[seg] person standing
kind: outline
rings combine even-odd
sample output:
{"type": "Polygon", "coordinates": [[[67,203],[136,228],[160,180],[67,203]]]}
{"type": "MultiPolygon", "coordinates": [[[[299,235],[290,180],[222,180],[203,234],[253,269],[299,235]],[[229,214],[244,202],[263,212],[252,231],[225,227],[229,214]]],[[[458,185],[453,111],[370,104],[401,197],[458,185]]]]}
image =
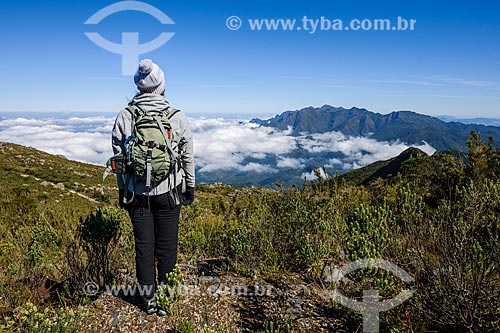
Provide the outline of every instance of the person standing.
{"type": "Polygon", "coordinates": [[[130,112],[131,107],[146,113],[151,110],[156,111],[168,110],[169,120],[171,127],[168,135],[171,140],[171,148],[178,156],[176,163],[165,179],[158,183],[148,184],[142,179],[133,174],[117,174],[120,205],[127,209],[132,222],[135,240],[136,262],[136,273],[145,309],[148,314],[157,312],[160,316],[165,314],[164,309],[158,309],[155,294],[158,284],[166,283],[166,274],[173,271],[177,260],[178,228],[181,204],[191,204],[194,199],[195,175],[194,171],[193,140],[188,121],[184,113],[170,107],[169,103],[165,98],[165,80],[164,73],[160,67],[150,59],[145,59],[140,62],[134,79],[138,92],[130,103],[128,108],[121,110],[116,118],[112,133],[112,142],[114,154],[127,153],[128,140],[134,136],[134,125],[136,120],[133,112],[130,112]]]}

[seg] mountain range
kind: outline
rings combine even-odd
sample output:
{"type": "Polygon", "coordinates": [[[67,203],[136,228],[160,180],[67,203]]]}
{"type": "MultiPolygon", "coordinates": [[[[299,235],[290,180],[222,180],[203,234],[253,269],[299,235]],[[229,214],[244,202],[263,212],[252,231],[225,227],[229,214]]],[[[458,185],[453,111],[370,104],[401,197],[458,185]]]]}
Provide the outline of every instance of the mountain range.
{"type": "MultiPolygon", "coordinates": [[[[356,178],[362,180],[373,173],[375,178],[374,168],[383,164],[410,148],[418,148],[427,154],[432,154],[437,150],[464,150],[471,130],[481,133],[485,139],[491,135],[498,147],[500,127],[465,124],[450,122],[408,111],[401,111],[383,115],[359,108],[347,109],[325,105],[319,108],[311,107],[295,111],[288,111],[269,119],[246,120],[227,118],[191,118],[196,151],[196,178],[198,184],[209,183],[231,184],[237,187],[273,187],[276,182],[287,187],[317,178],[314,169],[323,168],[328,175],[343,175],[353,170],[356,178]]],[[[0,141],[27,144],[50,153],[63,155],[70,159],[102,165],[109,156],[109,136],[113,123],[113,117],[95,116],[85,118],[62,114],[47,118],[21,115],[0,116],[0,141]]],[[[385,174],[397,174],[397,168],[391,167],[385,174]]]]}
{"type": "Polygon", "coordinates": [[[458,122],[446,122],[434,117],[420,114],[410,111],[397,111],[386,114],[375,113],[362,108],[353,107],[349,109],[325,105],[319,108],[309,107],[294,111],[288,111],[269,119],[264,120],[256,118],[251,122],[264,126],[273,127],[282,130],[292,129],[292,135],[300,135],[306,133],[323,133],[335,131],[350,136],[370,137],[379,141],[400,141],[411,145],[426,142],[437,150],[465,150],[467,138],[473,130],[485,137],[491,136],[495,139],[497,147],[500,142],[500,127],[474,124],[466,124],[458,122]]]}
{"type": "Polygon", "coordinates": [[[448,122],[458,122],[466,124],[476,124],[488,126],[495,126],[500,127],[500,118],[486,118],[482,117],[468,118],[461,118],[452,116],[442,115],[441,116],[437,116],[437,118],[443,121],[448,122]]]}

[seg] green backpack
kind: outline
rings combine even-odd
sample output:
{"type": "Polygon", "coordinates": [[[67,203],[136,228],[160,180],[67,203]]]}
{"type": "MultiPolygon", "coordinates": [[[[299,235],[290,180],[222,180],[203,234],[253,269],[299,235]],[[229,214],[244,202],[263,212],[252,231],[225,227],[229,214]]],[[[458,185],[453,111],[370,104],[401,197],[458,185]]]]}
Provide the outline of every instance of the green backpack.
{"type": "Polygon", "coordinates": [[[171,171],[175,173],[176,164],[179,163],[179,155],[172,149],[173,133],[170,120],[179,110],[174,109],[169,107],[163,110],[145,110],[137,105],[132,105],[126,108],[131,114],[133,118],[134,124],[131,137],[126,141],[126,150],[127,158],[132,167],[132,173],[144,182],[147,188],[158,184],[167,178],[171,171]]]}

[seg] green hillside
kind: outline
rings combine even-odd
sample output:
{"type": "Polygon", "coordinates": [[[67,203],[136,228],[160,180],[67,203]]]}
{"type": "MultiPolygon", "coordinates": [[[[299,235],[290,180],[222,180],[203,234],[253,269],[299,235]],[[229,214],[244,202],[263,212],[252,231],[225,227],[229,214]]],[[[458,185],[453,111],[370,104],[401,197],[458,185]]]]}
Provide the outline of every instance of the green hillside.
{"type": "Polygon", "coordinates": [[[401,166],[410,159],[426,156],[428,155],[426,153],[417,148],[411,147],[404,151],[399,155],[388,160],[375,162],[371,164],[348,172],[339,177],[340,181],[350,184],[357,185],[366,185],[375,180],[379,179],[387,179],[391,177],[396,176],[400,173],[401,166]]]}
{"type": "Polygon", "coordinates": [[[500,150],[473,133],[468,143],[469,152],[465,160],[441,152],[428,156],[412,151],[402,157],[370,166],[359,179],[362,183],[382,170],[387,175],[399,170],[400,176],[387,181],[379,178],[368,187],[350,184],[337,178],[321,179],[301,189],[240,189],[217,184],[197,186],[195,204],[183,208],[180,227],[179,263],[185,286],[191,291],[171,300],[171,315],[166,317],[146,316],[137,307],[137,299],[122,293],[117,296],[102,291],[95,296],[83,292],[90,281],[105,290],[105,285],[135,285],[134,245],[130,222],[123,211],[116,207],[116,190],[112,176],[105,184],[106,198],[100,196],[101,167],[76,162],[13,144],[0,143],[0,270],[0,332],[298,332],[358,332],[362,330],[362,315],[337,303],[331,298],[334,290],[359,301],[363,300],[363,290],[378,290],[382,299],[391,299],[404,290],[415,290],[413,297],[398,307],[380,314],[380,332],[499,332],[500,323],[500,150]],[[378,268],[363,269],[343,275],[341,268],[348,263],[367,258],[387,260],[408,272],[414,281],[407,284],[390,272],[378,268]]]}

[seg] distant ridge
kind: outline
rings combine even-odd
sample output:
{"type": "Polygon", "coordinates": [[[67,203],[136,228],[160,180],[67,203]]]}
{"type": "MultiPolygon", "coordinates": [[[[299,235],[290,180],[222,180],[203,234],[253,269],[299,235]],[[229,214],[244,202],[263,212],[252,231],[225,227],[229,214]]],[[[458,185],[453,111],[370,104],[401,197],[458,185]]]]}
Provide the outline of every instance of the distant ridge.
{"type": "Polygon", "coordinates": [[[475,124],[489,126],[493,126],[500,127],[500,118],[484,118],[480,117],[472,118],[458,118],[458,117],[442,115],[443,116],[437,116],[437,118],[443,121],[448,122],[459,122],[465,124],[475,124]]]}
{"type": "Polygon", "coordinates": [[[268,120],[252,119],[253,123],[276,128],[282,130],[286,130],[291,126],[293,136],[302,133],[323,133],[333,131],[337,131],[349,136],[367,136],[380,141],[394,141],[398,140],[410,144],[420,144],[425,141],[437,150],[466,150],[466,143],[472,129],[485,137],[492,136],[497,146],[500,144],[500,127],[471,124],[465,124],[457,122],[446,122],[434,117],[420,114],[410,111],[397,111],[384,115],[355,107],[348,109],[325,105],[319,108],[309,107],[294,111],[287,111],[268,120]]]}
{"type": "Polygon", "coordinates": [[[388,160],[375,162],[366,166],[348,172],[340,176],[340,179],[350,184],[359,185],[367,185],[378,178],[385,179],[389,178],[391,176],[396,176],[399,172],[403,163],[411,159],[421,157],[428,156],[427,154],[418,148],[410,147],[397,156],[388,160]]]}

